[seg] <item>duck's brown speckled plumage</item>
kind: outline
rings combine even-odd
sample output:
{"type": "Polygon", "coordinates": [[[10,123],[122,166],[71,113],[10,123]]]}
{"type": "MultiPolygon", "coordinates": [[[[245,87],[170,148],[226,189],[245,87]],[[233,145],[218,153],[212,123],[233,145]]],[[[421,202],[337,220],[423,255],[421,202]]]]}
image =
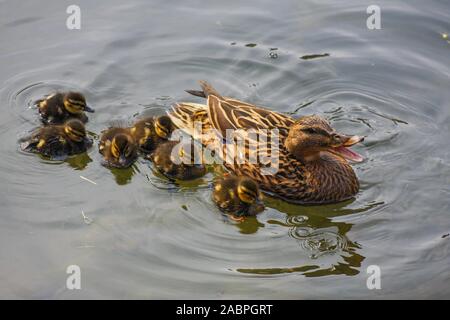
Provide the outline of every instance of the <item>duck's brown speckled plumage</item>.
{"type": "Polygon", "coordinates": [[[263,211],[264,207],[258,185],[250,178],[242,176],[226,175],[226,176],[215,181],[212,196],[213,200],[221,211],[225,213],[232,214],[236,216],[253,216],[263,211]],[[253,203],[247,203],[241,200],[239,196],[239,186],[240,184],[244,185],[247,189],[252,192],[253,203]]]}
{"type": "MultiPolygon", "coordinates": [[[[163,174],[172,179],[185,180],[193,180],[202,177],[206,172],[206,166],[202,163],[195,164],[195,160],[194,151],[196,147],[193,143],[188,144],[183,142],[179,145],[180,142],[176,141],[167,141],[163,143],[160,143],[153,153],[151,154],[150,158],[153,162],[156,168],[163,174]],[[174,162],[173,155],[174,148],[178,148],[182,147],[185,153],[191,151],[191,155],[184,156],[178,156],[180,161],[174,162]]],[[[175,153],[179,154],[179,150],[175,149],[175,153]]]]}
{"type": "Polygon", "coordinates": [[[103,158],[102,164],[107,167],[122,168],[126,168],[132,165],[137,158],[138,154],[138,147],[134,139],[130,133],[130,128],[114,127],[110,127],[102,132],[99,143],[99,151],[103,158]],[[114,155],[114,147],[116,151],[114,155]]]}
{"type": "Polygon", "coordinates": [[[71,155],[82,153],[92,146],[92,139],[87,137],[85,128],[82,122],[75,119],[67,121],[64,125],[50,125],[37,129],[28,137],[22,138],[20,141],[22,150],[33,153],[37,153],[56,160],[62,160],[71,155]]]}
{"type": "Polygon", "coordinates": [[[88,122],[88,118],[84,112],[94,112],[94,110],[87,106],[85,98],[81,93],[75,92],[57,92],[35,102],[42,120],[43,124],[61,124],[70,119],[78,119],[84,123],[88,122]]]}
{"type": "Polygon", "coordinates": [[[158,146],[158,145],[167,141],[170,135],[173,130],[173,125],[169,117],[165,116],[153,117],[151,116],[138,119],[133,125],[130,129],[130,131],[139,147],[141,152],[148,154],[152,153],[158,146]],[[158,125],[163,128],[167,136],[161,137],[158,133],[156,127],[158,125]]]}
{"type": "MultiPolygon", "coordinates": [[[[248,162],[232,165],[225,163],[225,167],[237,175],[245,175],[255,180],[263,190],[291,202],[310,204],[318,204],[338,202],[354,197],[359,189],[359,183],[355,173],[349,164],[345,159],[334,154],[325,152],[320,154],[320,158],[316,161],[310,162],[300,160],[295,157],[286,149],[285,144],[290,128],[296,123],[296,119],[284,114],[276,112],[234,99],[222,96],[206,82],[201,82],[202,91],[187,91],[195,95],[207,97],[207,105],[191,103],[177,103],[169,114],[176,126],[187,131],[192,134],[193,121],[202,121],[203,130],[216,129],[224,138],[226,129],[279,129],[279,144],[273,148],[269,140],[266,146],[279,154],[279,168],[276,174],[263,174],[265,166],[261,163],[253,164],[248,162]]],[[[206,138],[201,142],[206,145],[211,142],[206,138]]]]}

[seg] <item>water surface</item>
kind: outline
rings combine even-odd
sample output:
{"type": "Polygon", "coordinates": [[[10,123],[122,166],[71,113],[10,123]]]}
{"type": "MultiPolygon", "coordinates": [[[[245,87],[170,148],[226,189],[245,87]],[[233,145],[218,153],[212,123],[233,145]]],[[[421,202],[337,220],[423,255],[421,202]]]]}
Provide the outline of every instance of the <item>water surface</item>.
{"type": "Polygon", "coordinates": [[[68,1],[0,2],[0,111],[0,208],[0,298],[238,298],[450,298],[450,236],[450,164],[450,90],[450,44],[443,34],[450,32],[450,13],[447,1],[380,1],[382,30],[368,30],[366,9],[372,1],[245,1],[172,1],[112,1],[104,2],[78,1],[82,15],[81,30],[68,30],[65,25],[68,1]],[[209,186],[216,172],[212,171],[204,178],[190,183],[174,184],[154,173],[149,163],[141,160],[128,170],[109,170],[101,166],[97,148],[64,162],[52,162],[20,151],[16,140],[40,124],[31,103],[53,90],[81,90],[96,110],[87,126],[94,138],[112,122],[129,123],[139,114],[161,114],[178,100],[201,101],[184,93],[183,89],[196,89],[198,79],[211,81],[223,94],[298,116],[315,113],[327,116],[335,127],[344,132],[368,136],[364,143],[354,148],[368,159],[355,167],[363,188],[354,200],[327,206],[299,206],[268,198],[266,212],[241,224],[228,221],[211,203],[209,186]],[[82,269],[82,290],[66,290],[66,267],[75,264],[82,269]],[[380,266],[382,290],[367,290],[367,267],[371,265],[380,266]]]}

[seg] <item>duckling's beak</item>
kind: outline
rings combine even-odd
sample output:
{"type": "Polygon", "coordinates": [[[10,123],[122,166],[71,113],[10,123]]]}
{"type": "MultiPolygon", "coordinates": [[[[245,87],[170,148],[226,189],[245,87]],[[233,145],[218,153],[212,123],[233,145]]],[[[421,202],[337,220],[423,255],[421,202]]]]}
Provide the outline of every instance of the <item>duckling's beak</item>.
{"type": "Polygon", "coordinates": [[[121,155],[119,159],[119,163],[121,166],[125,166],[127,163],[127,159],[126,157],[122,155],[122,157],[121,155]]]}
{"type": "Polygon", "coordinates": [[[258,198],[252,206],[249,211],[249,215],[254,216],[264,211],[265,209],[264,203],[262,199],[258,198]]]}
{"type": "Polygon", "coordinates": [[[365,137],[359,136],[354,135],[356,136],[337,135],[342,144],[341,146],[335,147],[332,148],[334,153],[335,153],[350,161],[358,163],[364,161],[363,157],[357,153],[347,148],[363,141],[365,137]]]}
{"type": "Polygon", "coordinates": [[[96,111],[87,105],[85,105],[84,111],[91,113],[93,113],[96,111]]]}

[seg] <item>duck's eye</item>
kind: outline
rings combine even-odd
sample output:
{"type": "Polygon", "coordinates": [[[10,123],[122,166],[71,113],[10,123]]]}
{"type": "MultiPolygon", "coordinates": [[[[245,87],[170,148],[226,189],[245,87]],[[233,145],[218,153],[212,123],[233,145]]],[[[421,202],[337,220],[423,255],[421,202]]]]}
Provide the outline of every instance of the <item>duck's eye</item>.
{"type": "Polygon", "coordinates": [[[255,202],[255,196],[252,194],[248,194],[250,193],[242,192],[244,193],[239,193],[239,196],[242,201],[246,203],[250,204],[255,202]]]}
{"type": "Polygon", "coordinates": [[[76,109],[83,109],[85,107],[85,103],[82,101],[69,99],[69,102],[72,107],[76,109]]]}
{"type": "Polygon", "coordinates": [[[325,136],[329,136],[329,134],[328,132],[324,130],[319,128],[315,128],[309,127],[310,128],[306,128],[302,129],[302,131],[308,134],[313,134],[325,136]]]}
{"type": "Polygon", "coordinates": [[[128,157],[131,155],[132,151],[132,150],[128,145],[127,148],[125,150],[125,156],[128,157]]]}
{"type": "Polygon", "coordinates": [[[157,123],[155,127],[155,130],[157,135],[162,138],[166,138],[168,136],[168,132],[167,132],[166,128],[165,128],[161,126],[157,123]]]}
{"type": "Polygon", "coordinates": [[[239,186],[237,192],[238,190],[238,196],[240,199],[242,201],[246,203],[251,204],[255,202],[257,197],[256,193],[242,186],[239,186]]]}
{"type": "Polygon", "coordinates": [[[64,129],[65,132],[71,140],[78,142],[82,140],[84,138],[85,134],[84,132],[76,130],[68,126],[67,125],[64,129]]]}
{"type": "Polygon", "coordinates": [[[301,130],[304,132],[310,134],[315,134],[317,133],[316,129],[312,128],[305,128],[301,130]]]}

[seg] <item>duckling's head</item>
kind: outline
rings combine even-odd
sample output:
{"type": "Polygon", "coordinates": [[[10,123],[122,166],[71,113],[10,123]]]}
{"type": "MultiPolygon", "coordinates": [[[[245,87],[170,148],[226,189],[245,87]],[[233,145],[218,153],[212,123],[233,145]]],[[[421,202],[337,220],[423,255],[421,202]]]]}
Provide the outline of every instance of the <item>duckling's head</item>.
{"type": "Polygon", "coordinates": [[[74,114],[80,114],[83,112],[94,112],[94,110],[92,109],[87,105],[85,97],[81,93],[75,92],[69,92],[64,95],[63,101],[64,107],[69,113],[74,114]]]}
{"type": "Polygon", "coordinates": [[[154,122],[155,130],[155,131],[158,136],[159,137],[163,139],[168,139],[173,130],[173,125],[171,120],[169,116],[163,115],[165,116],[160,116],[155,119],[155,124],[154,122]]]}
{"type": "Polygon", "coordinates": [[[76,119],[71,119],[64,124],[64,131],[67,136],[71,141],[75,142],[79,142],[84,141],[82,140],[86,138],[86,130],[84,125],[80,120],[76,119]]]}
{"type": "Polygon", "coordinates": [[[252,179],[245,177],[241,177],[238,183],[237,190],[237,195],[242,202],[250,206],[250,207],[247,213],[249,215],[256,215],[264,210],[264,206],[262,202],[262,199],[258,184],[252,179]]]}
{"type": "Polygon", "coordinates": [[[111,153],[120,166],[124,167],[128,165],[133,158],[137,148],[133,140],[130,135],[124,134],[117,134],[113,139],[111,143],[111,153]]]}
{"type": "Polygon", "coordinates": [[[241,201],[247,204],[253,204],[257,202],[260,198],[260,193],[259,188],[256,182],[250,178],[244,177],[243,178],[242,177],[238,183],[237,190],[237,192],[238,196],[241,201]]]}
{"type": "Polygon", "coordinates": [[[194,143],[190,142],[180,142],[172,149],[171,159],[173,163],[178,164],[183,164],[190,167],[197,166],[203,166],[203,160],[202,151],[200,147],[194,143]]]}
{"type": "Polygon", "coordinates": [[[298,160],[308,162],[318,160],[321,152],[328,152],[350,161],[357,162],[363,161],[363,157],[347,148],[364,140],[364,137],[356,136],[349,136],[337,133],[330,125],[328,121],[321,117],[316,115],[312,115],[303,117],[296,121],[292,126],[289,131],[288,137],[286,138],[285,145],[289,152],[295,156],[298,160]]]}

